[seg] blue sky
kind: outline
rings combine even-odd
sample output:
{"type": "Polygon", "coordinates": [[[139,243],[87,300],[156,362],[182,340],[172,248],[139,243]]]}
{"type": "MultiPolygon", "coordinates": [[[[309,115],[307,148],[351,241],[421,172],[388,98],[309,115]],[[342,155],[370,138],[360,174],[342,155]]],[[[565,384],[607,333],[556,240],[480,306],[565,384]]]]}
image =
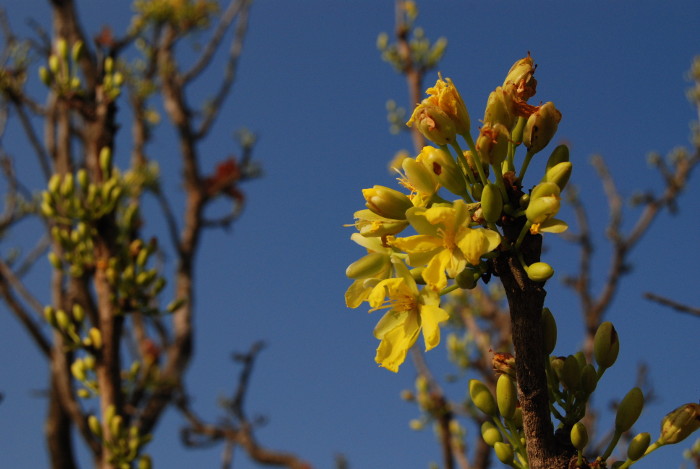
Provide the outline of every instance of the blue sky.
{"type": "MultiPolygon", "coordinates": [[[[432,432],[413,432],[407,426],[418,410],[398,398],[400,390],[413,387],[415,372],[407,365],[397,375],[375,366],[372,330],[378,317],[344,307],[345,267],[364,253],[349,238],[353,212],[364,207],[360,189],[377,184],[394,184],[385,166],[397,150],[411,147],[408,135],[390,136],[384,108],[387,98],[408,106],[404,80],[380,59],[374,43],[379,32],[393,29],[393,1],[258,0],[254,5],[238,81],[204,154],[203,166],[210,168],[236,149],[231,131],[246,126],[261,135],[255,154],[266,175],[244,186],[248,202],[243,218],[228,232],[206,232],[198,264],[196,355],[188,377],[195,410],[214,421],[218,414],[216,399],[231,392],[238,373],[228,356],[260,339],[268,342],[253,375],[248,411],[270,419],[257,435],[264,445],[296,452],[319,468],[332,467],[334,453],[344,453],[353,468],[423,468],[440,457],[432,432]]],[[[450,43],[439,70],[457,84],[475,121],[481,115],[489,92],[501,83],[510,65],[530,51],[538,65],[538,101],[553,101],[564,115],[556,138],[569,143],[575,167],[572,182],[580,188],[598,232],[594,283],[600,288],[608,262],[603,233],[608,214],[600,186],[588,162],[592,154],[603,154],[623,195],[661,187],[658,177],[645,161],[649,150],[664,153],[688,142],[690,121],[698,116],[685,97],[687,71],[694,55],[700,54],[700,4],[694,1],[580,2],[532,1],[525,6],[503,1],[424,0],[418,22],[432,39],[445,35],[450,43]]],[[[697,211],[700,207],[696,191],[690,190],[681,199],[681,212],[675,217],[663,215],[630,257],[634,267],[608,312],[623,341],[619,361],[600,386],[599,404],[623,395],[633,386],[636,363],[648,362],[658,400],[647,407],[636,429],[656,434],[660,417],[681,403],[697,401],[700,394],[697,339],[700,321],[643,301],[641,293],[650,290],[697,306],[697,211]]],[[[46,387],[46,368],[21,328],[2,305],[0,309],[0,391],[6,396],[0,407],[0,453],[7,467],[47,467],[41,431],[46,402],[33,393],[46,387]]],[[[169,411],[150,448],[158,467],[217,467],[220,448],[194,451],[182,448],[177,437],[183,419],[169,411]]],[[[555,279],[549,281],[547,303],[557,317],[560,333],[557,354],[573,353],[580,346],[581,326],[577,300],[555,279]]],[[[77,1],[91,36],[103,23],[129,24],[128,2],[77,1]]],[[[164,188],[177,193],[177,154],[168,132],[160,132],[150,150],[168,176],[164,188]]],[[[13,25],[23,31],[30,15],[48,25],[48,2],[3,2],[13,25]]],[[[573,272],[577,256],[551,236],[551,248],[544,257],[560,274],[573,272]]],[[[665,448],[635,468],[678,467],[681,448],[665,448]]],[[[443,346],[426,356],[438,373],[446,372],[443,346]]],[[[116,164],[125,165],[130,157],[126,131],[122,147],[117,149],[116,164]]],[[[463,382],[446,388],[452,397],[463,396],[467,390],[463,382]]],[[[5,256],[18,236],[2,241],[0,251],[5,256]]],[[[240,452],[235,468],[253,467],[240,452]]],[[[149,229],[159,232],[162,221],[154,215],[149,229]]],[[[17,139],[15,157],[29,150],[17,139]]],[[[631,209],[625,220],[628,228],[638,213],[631,209]]],[[[543,161],[535,161],[529,171],[541,170],[543,161]]],[[[571,214],[565,210],[561,214],[575,228],[571,214]]],[[[29,178],[33,167],[20,162],[29,178]]],[[[207,81],[196,94],[207,94],[207,81]]]]}

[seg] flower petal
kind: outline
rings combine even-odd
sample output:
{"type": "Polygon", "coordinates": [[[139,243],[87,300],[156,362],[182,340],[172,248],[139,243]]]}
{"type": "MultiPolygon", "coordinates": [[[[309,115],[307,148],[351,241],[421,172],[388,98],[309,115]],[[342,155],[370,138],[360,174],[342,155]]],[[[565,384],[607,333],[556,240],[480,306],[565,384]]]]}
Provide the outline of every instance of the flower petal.
{"type": "Polygon", "coordinates": [[[425,342],[426,351],[430,350],[439,344],[440,340],[440,331],[439,324],[449,319],[448,313],[437,305],[424,305],[420,308],[421,324],[423,333],[423,337],[425,342]]]}

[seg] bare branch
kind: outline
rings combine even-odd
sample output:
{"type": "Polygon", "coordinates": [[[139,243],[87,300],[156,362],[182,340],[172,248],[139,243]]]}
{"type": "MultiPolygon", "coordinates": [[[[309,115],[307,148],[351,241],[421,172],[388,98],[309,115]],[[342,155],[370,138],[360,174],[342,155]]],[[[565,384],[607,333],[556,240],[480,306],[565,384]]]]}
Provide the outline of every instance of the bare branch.
{"type": "Polygon", "coordinates": [[[676,301],[666,297],[649,292],[644,293],[644,297],[649,300],[671,308],[679,312],[688,314],[700,317],[700,308],[687,305],[676,301]]]}

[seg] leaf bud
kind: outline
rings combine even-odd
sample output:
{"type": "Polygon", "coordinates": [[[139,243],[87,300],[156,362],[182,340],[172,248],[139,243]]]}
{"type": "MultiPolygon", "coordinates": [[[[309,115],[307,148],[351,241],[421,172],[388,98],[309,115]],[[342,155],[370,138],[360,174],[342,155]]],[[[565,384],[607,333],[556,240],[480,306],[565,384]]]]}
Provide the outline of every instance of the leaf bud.
{"type": "Polygon", "coordinates": [[[395,220],[406,220],[406,211],[413,206],[409,198],[404,194],[396,190],[380,185],[376,185],[371,188],[361,190],[366,201],[366,206],[374,213],[387,218],[395,220]]]}
{"type": "Polygon", "coordinates": [[[594,357],[599,366],[604,369],[611,367],[616,361],[619,351],[619,340],[618,335],[612,323],[606,321],[599,326],[594,338],[594,357]]]}
{"type": "Polygon", "coordinates": [[[627,457],[632,461],[636,461],[642,457],[646,451],[650,443],[650,435],[648,432],[644,432],[637,435],[631,440],[628,446],[627,453],[627,457]]]}
{"type": "Polygon", "coordinates": [[[485,421],[481,427],[481,434],[486,444],[492,447],[498,442],[502,442],[503,438],[499,430],[493,423],[489,421],[485,421]]]}
{"type": "Polygon", "coordinates": [[[582,451],[587,446],[588,442],[588,434],[586,428],[583,423],[577,422],[572,428],[570,434],[571,443],[578,451],[582,451]]]}
{"type": "Polygon", "coordinates": [[[536,153],[542,150],[549,142],[553,137],[557,130],[558,124],[562,117],[561,113],[557,110],[552,102],[548,102],[538,107],[537,111],[530,115],[525,125],[523,136],[523,143],[530,153],[536,153]]]}
{"type": "Polygon", "coordinates": [[[542,181],[548,182],[552,182],[558,185],[561,190],[563,190],[568,182],[571,175],[573,166],[571,162],[562,162],[545,171],[545,175],[542,181]]]}
{"type": "Polygon", "coordinates": [[[626,395],[620,403],[617,410],[615,422],[615,428],[618,433],[622,433],[628,431],[636,421],[640,415],[644,405],[644,397],[640,388],[634,386],[626,395]]]}
{"type": "Polygon", "coordinates": [[[513,418],[517,404],[517,393],[516,386],[512,378],[507,374],[502,374],[498,379],[496,389],[497,404],[500,413],[505,419],[510,420],[513,418]]]}
{"type": "Polygon", "coordinates": [[[455,142],[456,138],[456,128],[454,123],[450,117],[439,107],[435,105],[424,102],[416,107],[410,119],[406,125],[410,127],[415,123],[416,127],[424,137],[438,145],[444,145],[455,142]]]}
{"type": "Polygon", "coordinates": [[[503,201],[500,190],[495,184],[489,183],[483,189],[481,197],[481,206],[483,218],[489,223],[495,223],[500,219],[503,208],[503,201]]]}
{"type": "Polygon", "coordinates": [[[501,462],[508,465],[512,464],[514,457],[514,453],[512,448],[509,444],[501,442],[496,442],[494,445],[494,449],[497,457],[501,462]]]}
{"type": "Polygon", "coordinates": [[[498,416],[498,408],[495,399],[486,385],[477,379],[472,379],[469,383],[469,393],[473,402],[477,408],[487,415],[494,417],[498,416]]]}
{"type": "Polygon", "coordinates": [[[54,173],[49,180],[47,187],[48,189],[49,194],[58,194],[60,190],[62,180],[62,176],[58,173],[54,173]]]}
{"type": "Polygon", "coordinates": [[[553,268],[548,264],[544,262],[537,262],[532,264],[526,268],[526,272],[530,280],[537,282],[544,282],[553,276],[554,272],[553,268]]]}
{"type": "Polygon", "coordinates": [[[465,176],[450,154],[440,149],[430,146],[425,146],[416,158],[417,161],[421,162],[431,169],[441,185],[454,194],[459,195],[463,195],[466,190],[465,176]]]}
{"type": "Polygon", "coordinates": [[[673,411],[665,416],[661,424],[661,433],[658,441],[661,444],[675,444],[681,442],[700,427],[700,404],[694,403],[688,403],[677,408],[673,411]]]}
{"type": "Polygon", "coordinates": [[[114,59],[109,56],[104,59],[104,70],[105,74],[109,75],[112,74],[114,67],[114,59]]]}
{"type": "Polygon", "coordinates": [[[549,308],[543,308],[541,321],[542,321],[544,345],[546,355],[551,355],[556,345],[557,339],[557,327],[555,319],[549,308]]]}

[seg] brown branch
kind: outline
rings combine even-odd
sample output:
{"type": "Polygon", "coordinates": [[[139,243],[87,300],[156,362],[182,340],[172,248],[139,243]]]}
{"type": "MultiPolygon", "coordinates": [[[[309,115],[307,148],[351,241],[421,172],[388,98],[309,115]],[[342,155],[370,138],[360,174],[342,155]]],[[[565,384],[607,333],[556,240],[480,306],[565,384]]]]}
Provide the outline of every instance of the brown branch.
{"type": "Polygon", "coordinates": [[[644,297],[649,300],[656,302],[662,305],[667,306],[679,312],[688,314],[700,317],[700,308],[696,307],[689,306],[668,298],[649,292],[645,292],[644,297]]]}

